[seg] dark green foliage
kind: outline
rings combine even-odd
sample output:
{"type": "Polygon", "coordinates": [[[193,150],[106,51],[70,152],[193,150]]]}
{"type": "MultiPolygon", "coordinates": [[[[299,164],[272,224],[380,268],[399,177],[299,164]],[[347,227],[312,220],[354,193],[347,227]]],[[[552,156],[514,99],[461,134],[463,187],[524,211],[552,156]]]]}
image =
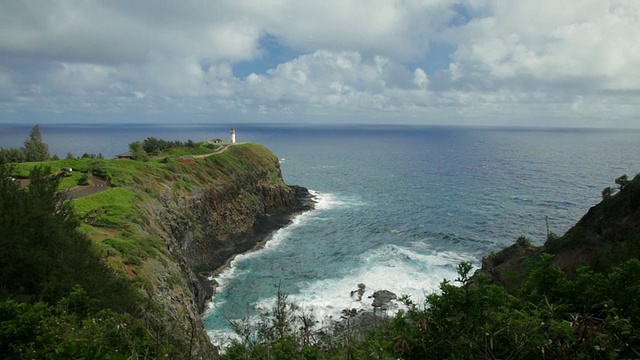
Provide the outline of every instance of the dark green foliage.
{"type": "Polygon", "coordinates": [[[47,161],[50,157],[47,144],[43,142],[42,136],[41,134],[39,125],[35,125],[30,132],[29,137],[25,140],[24,144],[24,148],[26,159],[26,161],[47,161]]]}
{"type": "Polygon", "coordinates": [[[149,323],[128,314],[120,314],[108,309],[99,308],[97,300],[93,299],[80,287],[76,285],[67,296],[62,298],[55,304],[51,305],[41,302],[33,304],[17,302],[13,300],[0,301],[0,359],[23,359],[27,358],[48,359],[92,359],[96,360],[121,359],[155,358],[172,355],[172,358],[179,358],[179,354],[171,354],[171,347],[167,344],[157,344],[158,340],[149,323]]]}
{"type": "Polygon", "coordinates": [[[445,280],[440,287],[440,293],[428,295],[425,306],[419,306],[405,296],[400,299],[407,305],[394,318],[369,332],[369,336],[361,340],[346,337],[344,333],[320,336],[328,328],[311,329],[318,342],[306,345],[293,327],[281,326],[296,317],[296,307],[279,306],[284,313],[276,317],[278,305],[274,309],[271,321],[260,322],[252,329],[250,325],[243,328],[245,335],[266,327],[274,337],[244,336],[245,341],[232,346],[222,358],[229,359],[271,358],[276,359],[358,359],[362,358],[395,359],[610,359],[637,358],[640,354],[640,334],[637,330],[640,316],[640,260],[634,259],[619,265],[608,274],[596,273],[585,267],[579,268],[571,278],[553,264],[553,256],[546,254],[540,257],[518,295],[510,295],[501,286],[472,282],[469,277],[471,263],[461,263],[458,267],[458,287],[445,280]],[[283,337],[279,329],[285,329],[283,337]]]}
{"type": "Polygon", "coordinates": [[[140,141],[136,141],[129,144],[129,148],[131,152],[136,160],[148,161],[149,157],[148,153],[144,150],[142,143],[140,141]]]}
{"type": "Polygon", "coordinates": [[[603,200],[606,200],[611,198],[614,192],[614,189],[610,187],[605,187],[602,192],[602,196],[603,200]]]}
{"type": "MultiPolygon", "coordinates": [[[[630,210],[634,210],[640,207],[640,174],[638,174],[631,180],[628,179],[627,175],[623,175],[615,179],[615,183],[618,187],[618,191],[614,194],[613,188],[611,191],[610,201],[606,202],[603,206],[605,209],[624,210],[628,207],[630,210]]],[[[603,192],[607,191],[612,188],[607,188],[603,192]]]]}
{"type": "Polygon", "coordinates": [[[94,162],[89,165],[90,172],[94,175],[106,180],[107,178],[108,180],[109,175],[102,162],[94,162]]]}
{"type": "MultiPolygon", "coordinates": [[[[524,236],[520,236],[516,241],[517,244],[523,247],[532,247],[532,245],[530,241],[524,236]]],[[[553,234],[549,232],[548,234],[553,234]]]]}
{"type": "MultiPolygon", "coordinates": [[[[3,165],[0,170],[0,269],[0,358],[17,359],[29,358],[46,359],[98,359],[185,358],[189,352],[189,343],[172,332],[161,319],[161,314],[145,308],[141,293],[129,279],[118,275],[102,261],[100,253],[89,238],[78,229],[79,222],[62,193],[57,191],[60,179],[41,167],[34,167],[30,174],[30,186],[20,189],[18,183],[9,179],[10,169],[3,165]]],[[[149,251],[150,247],[163,248],[156,238],[142,239],[138,251],[149,251]]]]}
{"type": "Polygon", "coordinates": [[[234,342],[223,356],[222,359],[253,359],[262,358],[285,359],[327,359],[327,354],[336,351],[342,354],[342,350],[335,346],[334,341],[328,338],[326,334],[327,328],[318,328],[318,323],[311,314],[302,310],[294,303],[288,300],[288,295],[280,290],[278,285],[276,302],[270,310],[262,313],[257,321],[253,321],[248,318],[230,323],[242,340],[234,342]]]}
{"type": "Polygon", "coordinates": [[[90,175],[87,173],[83,173],[83,174],[78,181],[78,185],[82,185],[84,186],[89,185],[91,184],[90,175]]]}
{"type": "Polygon", "coordinates": [[[26,155],[23,148],[0,148],[0,164],[14,163],[18,163],[26,161],[26,155]]]}
{"type": "Polygon", "coordinates": [[[79,222],[70,205],[58,191],[59,178],[51,175],[48,169],[34,167],[30,174],[31,183],[27,188],[19,189],[17,183],[9,179],[7,166],[0,166],[0,227],[2,234],[0,241],[0,298],[12,298],[19,301],[44,301],[53,303],[69,292],[74,285],[80,284],[93,296],[100,298],[105,305],[123,309],[136,306],[136,299],[129,284],[115,275],[112,271],[100,261],[100,256],[90,239],[78,230],[79,222]]]}
{"type": "Polygon", "coordinates": [[[48,145],[43,141],[39,125],[35,125],[30,132],[29,137],[24,142],[24,147],[20,148],[0,148],[0,164],[31,162],[37,162],[53,160],[55,161],[60,159],[56,153],[52,158],[49,154],[48,145]]]}
{"type": "Polygon", "coordinates": [[[158,155],[165,150],[173,148],[177,148],[185,146],[191,147],[195,147],[196,145],[191,139],[186,144],[178,140],[174,141],[169,141],[161,139],[157,139],[153,137],[149,137],[143,141],[142,144],[143,149],[149,154],[158,155]]]}
{"type": "Polygon", "coordinates": [[[638,326],[640,312],[637,301],[640,284],[640,261],[634,259],[617,267],[609,275],[597,274],[585,268],[579,269],[575,277],[569,277],[552,263],[552,256],[544,255],[529,276],[520,296],[515,297],[506,293],[503,288],[493,285],[462,286],[457,287],[445,282],[441,285],[441,295],[430,295],[427,300],[429,308],[421,310],[411,303],[408,312],[397,317],[391,335],[398,340],[394,345],[395,353],[406,359],[441,358],[493,358],[532,359],[544,357],[558,359],[624,358],[637,356],[640,349],[640,336],[629,330],[638,326]]]}
{"type": "Polygon", "coordinates": [[[623,175],[615,179],[615,184],[617,184],[618,185],[620,190],[622,191],[629,183],[629,182],[628,178],[626,174],[623,175]]]}
{"type": "Polygon", "coordinates": [[[595,253],[587,261],[589,265],[597,265],[599,270],[605,271],[612,266],[631,258],[638,256],[638,246],[630,239],[639,234],[637,218],[640,214],[640,173],[630,181],[625,174],[614,180],[619,187],[617,191],[609,187],[602,191],[603,199],[601,203],[593,207],[577,224],[561,237],[555,236],[548,239],[544,245],[544,251],[555,254],[569,253],[580,250],[595,253]],[[628,254],[624,255],[624,249],[632,250],[628,254]]]}
{"type": "Polygon", "coordinates": [[[535,268],[530,272],[528,277],[521,288],[520,291],[524,296],[536,301],[540,301],[545,298],[555,301],[561,301],[563,293],[559,291],[564,289],[568,280],[565,273],[553,263],[553,255],[545,253],[541,255],[535,268]]]}

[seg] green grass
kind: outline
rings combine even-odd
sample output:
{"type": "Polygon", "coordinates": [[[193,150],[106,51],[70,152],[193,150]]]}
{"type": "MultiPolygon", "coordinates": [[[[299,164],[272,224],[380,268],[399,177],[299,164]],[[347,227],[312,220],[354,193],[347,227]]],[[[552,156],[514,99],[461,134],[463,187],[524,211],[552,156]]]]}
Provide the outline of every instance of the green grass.
{"type": "Polygon", "coordinates": [[[105,191],[89,196],[73,200],[72,204],[76,213],[83,218],[88,223],[95,227],[110,228],[123,228],[128,224],[140,221],[142,215],[139,212],[135,204],[138,201],[139,197],[130,191],[124,188],[112,188],[105,191]]]}
{"type": "Polygon", "coordinates": [[[249,143],[232,146],[225,152],[211,156],[204,159],[225,175],[240,174],[250,171],[257,168],[267,170],[268,180],[269,184],[282,186],[286,186],[279,176],[279,172],[276,166],[278,159],[265,147],[261,145],[249,143]]]}
{"type": "MultiPolygon", "coordinates": [[[[253,181],[265,182],[270,185],[286,186],[279,177],[278,160],[267,148],[256,144],[244,144],[231,146],[224,152],[190,163],[184,163],[179,160],[178,156],[212,153],[216,150],[202,142],[198,148],[178,148],[171,151],[171,156],[152,157],[147,161],[139,161],[126,159],[67,159],[43,162],[15,164],[13,173],[18,177],[28,177],[30,171],[36,166],[49,167],[54,173],[64,168],[72,168],[71,176],[61,178],[60,188],[64,189],[76,186],[83,173],[98,175],[106,181],[112,188],[93,195],[72,200],[71,203],[79,217],[83,220],[81,227],[83,231],[100,243],[107,256],[115,256],[129,266],[140,266],[140,261],[136,258],[146,258],[157,249],[162,251],[157,239],[148,238],[139,231],[147,221],[141,211],[145,202],[168,190],[173,197],[181,197],[200,187],[216,187],[222,184],[233,184],[249,178],[253,181]]],[[[259,200],[255,195],[248,193],[240,195],[249,206],[254,206],[259,200]]]]}
{"type": "Polygon", "coordinates": [[[212,153],[216,151],[220,148],[220,145],[210,145],[205,142],[199,142],[197,147],[193,148],[187,147],[172,148],[164,151],[161,156],[177,156],[200,155],[212,153]]]}
{"type": "Polygon", "coordinates": [[[112,188],[102,192],[86,197],[73,200],[72,203],[76,212],[81,216],[86,214],[91,211],[95,210],[104,206],[107,204],[112,205],[119,206],[123,208],[129,208],[132,212],[135,208],[130,204],[138,198],[135,194],[124,188],[112,188]]]}

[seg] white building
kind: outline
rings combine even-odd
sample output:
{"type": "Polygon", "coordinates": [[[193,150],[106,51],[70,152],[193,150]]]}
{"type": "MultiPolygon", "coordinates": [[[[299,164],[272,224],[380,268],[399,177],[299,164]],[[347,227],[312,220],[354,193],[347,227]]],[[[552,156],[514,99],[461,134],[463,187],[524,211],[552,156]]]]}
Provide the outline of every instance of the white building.
{"type": "Polygon", "coordinates": [[[232,144],[236,143],[235,130],[236,129],[232,128],[230,130],[230,140],[232,144]]]}

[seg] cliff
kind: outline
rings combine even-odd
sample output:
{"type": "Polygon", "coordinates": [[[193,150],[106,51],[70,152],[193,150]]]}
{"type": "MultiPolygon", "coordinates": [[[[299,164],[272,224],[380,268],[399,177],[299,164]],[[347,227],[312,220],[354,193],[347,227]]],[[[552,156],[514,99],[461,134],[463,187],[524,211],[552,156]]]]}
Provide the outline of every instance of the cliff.
{"type": "Polygon", "coordinates": [[[235,255],[252,249],[272,231],[287,224],[292,214],[310,209],[309,190],[298,186],[288,186],[283,183],[278,159],[265,148],[254,144],[232,146],[227,152],[200,160],[189,165],[189,172],[177,174],[176,178],[208,176],[207,180],[186,192],[178,195],[170,183],[162,184],[154,197],[148,199],[143,205],[145,217],[149,222],[144,228],[159,235],[167,245],[169,251],[183,262],[183,271],[193,274],[199,284],[191,283],[190,287],[193,291],[199,311],[204,311],[206,301],[212,296],[212,287],[208,275],[222,266],[235,255]]]}
{"type": "MultiPolygon", "coordinates": [[[[99,245],[104,260],[113,268],[131,280],[147,300],[147,304],[141,311],[143,317],[155,325],[154,334],[158,342],[163,342],[183,353],[185,358],[212,358],[216,352],[204,329],[201,314],[212,293],[212,286],[206,275],[223,265],[235,254],[250,250],[271,231],[288,223],[292,215],[310,208],[311,202],[306,188],[286,185],[283,181],[277,157],[264,147],[256,144],[238,144],[209,154],[192,156],[155,157],[145,161],[125,159],[72,159],[50,162],[53,168],[74,168],[66,182],[74,185],[83,174],[94,174],[94,187],[101,187],[90,191],[89,187],[72,188],[73,206],[83,220],[82,229],[99,245]]],[[[32,164],[26,164],[16,169],[17,173],[27,172],[32,164]]]]}
{"type": "Polygon", "coordinates": [[[618,178],[619,191],[610,196],[611,189],[605,189],[603,200],[592,208],[571,228],[561,237],[549,234],[547,241],[541,247],[534,247],[522,236],[511,246],[483,258],[482,267],[478,272],[488,275],[489,282],[503,285],[509,290],[516,290],[542,253],[553,254],[553,263],[571,275],[580,265],[587,265],[595,270],[604,272],[626,260],[640,257],[640,174],[628,182],[625,177],[618,178]]]}

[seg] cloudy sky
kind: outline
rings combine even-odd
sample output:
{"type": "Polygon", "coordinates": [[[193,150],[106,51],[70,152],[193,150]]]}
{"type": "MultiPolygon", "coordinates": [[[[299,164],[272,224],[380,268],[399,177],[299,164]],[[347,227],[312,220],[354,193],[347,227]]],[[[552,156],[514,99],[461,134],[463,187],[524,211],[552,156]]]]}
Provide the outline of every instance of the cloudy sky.
{"type": "Polygon", "coordinates": [[[0,4],[0,123],[90,122],[255,122],[528,125],[580,127],[640,127],[640,0],[263,0],[196,1],[120,0],[72,0],[42,1],[2,0],[0,4]]]}

